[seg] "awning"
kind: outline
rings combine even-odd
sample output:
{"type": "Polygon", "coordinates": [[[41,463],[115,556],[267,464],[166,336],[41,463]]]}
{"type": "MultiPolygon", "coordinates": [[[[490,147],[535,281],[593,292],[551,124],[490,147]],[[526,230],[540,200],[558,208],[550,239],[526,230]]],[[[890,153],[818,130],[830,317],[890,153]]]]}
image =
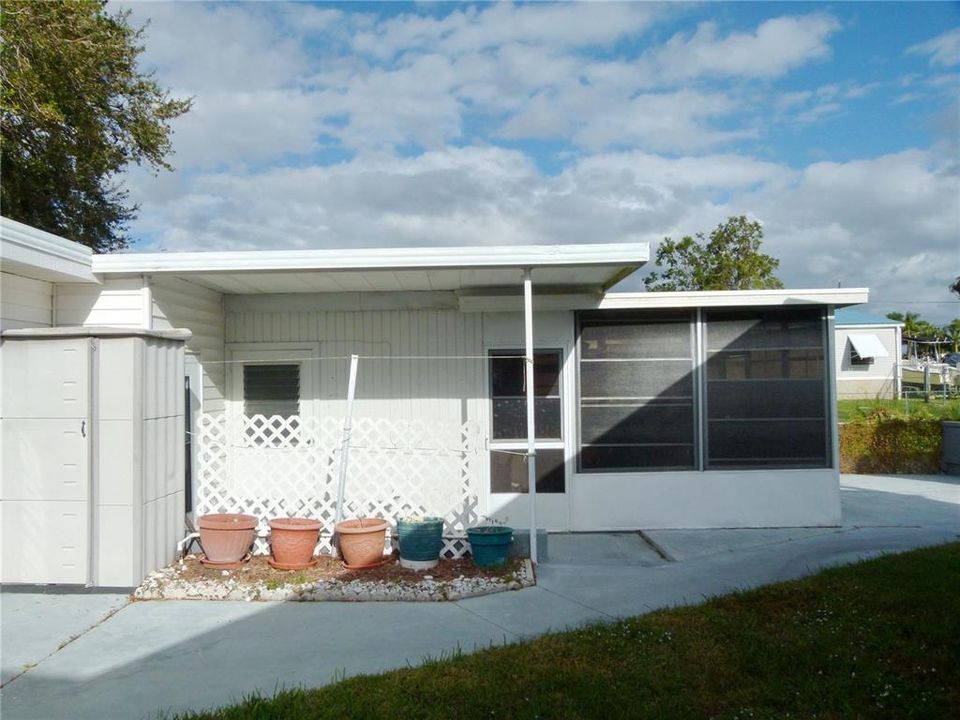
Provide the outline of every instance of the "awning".
{"type": "Polygon", "coordinates": [[[542,293],[552,289],[567,293],[605,291],[649,260],[649,243],[637,243],[525,246],[441,247],[361,249],[323,249],[307,250],[105,254],[93,256],[93,272],[103,277],[176,276],[224,294],[425,291],[460,291],[496,288],[518,288],[524,267],[534,270],[535,280],[542,293]]]}
{"type": "Polygon", "coordinates": [[[857,354],[861,358],[873,358],[888,357],[889,353],[883,345],[879,338],[874,334],[861,333],[848,335],[850,342],[857,354]]]}

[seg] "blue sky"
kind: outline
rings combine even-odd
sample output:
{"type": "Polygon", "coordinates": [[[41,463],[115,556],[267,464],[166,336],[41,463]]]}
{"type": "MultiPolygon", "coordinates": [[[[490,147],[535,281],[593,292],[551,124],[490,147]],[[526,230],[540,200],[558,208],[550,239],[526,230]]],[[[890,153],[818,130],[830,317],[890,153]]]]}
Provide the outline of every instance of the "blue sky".
{"type": "Polygon", "coordinates": [[[953,3],[456,4],[134,3],[133,21],[149,21],[144,62],[174,94],[194,96],[194,110],[174,123],[175,172],[155,177],[136,169],[124,177],[142,213],[132,228],[138,250],[167,250],[646,241],[710,230],[732,214],[749,214],[764,222],[767,251],[781,259],[780,275],[789,287],[871,286],[874,312],[910,308],[939,322],[959,313],[945,286],[960,270],[960,197],[958,144],[960,81],[960,5],[953,3]]]}

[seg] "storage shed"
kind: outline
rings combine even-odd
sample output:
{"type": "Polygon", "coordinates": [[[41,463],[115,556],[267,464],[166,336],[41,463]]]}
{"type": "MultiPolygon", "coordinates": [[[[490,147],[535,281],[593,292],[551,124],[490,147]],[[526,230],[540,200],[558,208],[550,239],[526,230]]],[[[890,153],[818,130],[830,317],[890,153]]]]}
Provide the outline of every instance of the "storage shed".
{"type": "Polygon", "coordinates": [[[0,536],[2,540],[2,583],[65,583],[125,587],[137,585],[147,573],[171,562],[184,527],[184,344],[189,332],[137,330],[98,327],[58,328],[4,330],[0,369],[3,390],[0,417],[2,440],[2,484],[0,490],[0,536]]]}

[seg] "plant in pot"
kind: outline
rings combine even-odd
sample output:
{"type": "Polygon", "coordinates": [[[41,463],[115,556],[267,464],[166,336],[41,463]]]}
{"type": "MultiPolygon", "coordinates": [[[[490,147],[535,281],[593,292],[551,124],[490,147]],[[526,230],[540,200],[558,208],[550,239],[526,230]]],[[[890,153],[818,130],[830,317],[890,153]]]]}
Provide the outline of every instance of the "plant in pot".
{"type": "Polygon", "coordinates": [[[444,524],[444,519],[437,517],[412,516],[399,519],[397,523],[397,534],[401,566],[408,569],[419,570],[426,570],[437,566],[442,546],[442,539],[444,524]]]}
{"type": "Polygon", "coordinates": [[[314,553],[321,530],[321,521],[310,518],[301,518],[286,517],[270,519],[269,523],[271,530],[270,536],[271,556],[268,561],[273,568],[284,570],[297,570],[307,568],[317,563],[314,553]]]}
{"type": "Polygon", "coordinates": [[[347,569],[362,569],[376,567],[384,564],[390,560],[391,556],[384,554],[385,540],[388,523],[380,518],[359,518],[339,522],[334,526],[341,556],[347,569]]]}
{"type": "Polygon", "coordinates": [[[502,525],[489,524],[468,528],[467,532],[474,563],[479,567],[498,567],[503,565],[507,562],[509,548],[513,538],[513,528],[502,525]]]}
{"type": "Polygon", "coordinates": [[[236,513],[221,513],[199,516],[198,523],[201,546],[204,554],[201,558],[201,562],[208,565],[226,568],[237,567],[249,558],[249,550],[254,541],[258,520],[255,516],[236,513]]]}

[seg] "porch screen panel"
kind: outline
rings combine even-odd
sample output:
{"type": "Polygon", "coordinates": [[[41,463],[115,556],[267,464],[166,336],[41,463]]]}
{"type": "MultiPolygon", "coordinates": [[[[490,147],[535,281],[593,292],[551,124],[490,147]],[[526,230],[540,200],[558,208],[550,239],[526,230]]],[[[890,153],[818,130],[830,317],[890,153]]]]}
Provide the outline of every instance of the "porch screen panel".
{"type": "Polygon", "coordinates": [[[824,329],[821,309],[793,308],[763,310],[714,310],[706,312],[707,412],[707,469],[828,467],[828,462],[824,329]]]}
{"type": "Polygon", "coordinates": [[[695,469],[694,361],[693,314],[689,311],[622,312],[582,312],[578,317],[579,347],[579,471],[584,472],[618,472],[695,469]]]}
{"type": "Polygon", "coordinates": [[[259,414],[269,417],[276,415],[287,417],[299,414],[300,384],[300,366],[296,364],[249,364],[243,366],[243,382],[244,414],[249,417],[259,414]]]}

